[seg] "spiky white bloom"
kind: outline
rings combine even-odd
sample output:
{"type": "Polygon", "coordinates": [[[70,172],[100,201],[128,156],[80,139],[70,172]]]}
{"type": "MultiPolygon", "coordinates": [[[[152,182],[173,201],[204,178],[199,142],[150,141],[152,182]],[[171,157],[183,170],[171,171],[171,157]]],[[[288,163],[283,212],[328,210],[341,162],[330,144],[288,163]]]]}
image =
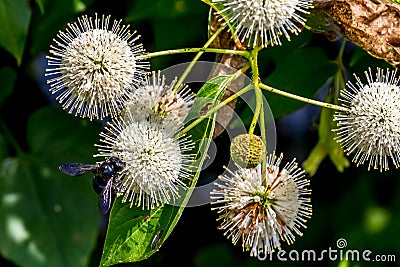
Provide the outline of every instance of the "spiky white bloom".
{"type": "Polygon", "coordinates": [[[175,78],[169,85],[165,83],[166,77],[158,72],[157,74],[153,73],[152,78],[148,80],[146,85],[142,86],[135,91],[133,96],[126,106],[135,119],[138,121],[150,118],[154,121],[158,120],[163,122],[165,126],[171,128],[171,130],[176,130],[182,127],[185,120],[194,101],[194,96],[186,85],[180,85],[175,92],[174,89],[177,81],[175,78]]]}
{"type": "Polygon", "coordinates": [[[266,47],[269,43],[272,46],[277,45],[281,45],[280,36],[283,34],[290,42],[290,37],[289,33],[298,34],[301,30],[298,25],[304,25],[306,20],[299,14],[308,14],[307,9],[312,8],[312,0],[214,0],[213,3],[222,5],[219,14],[234,27],[234,35],[238,37],[241,42],[247,42],[247,46],[253,47],[258,46],[266,47]]]}
{"type": "Polygon", "coordinates": [[[120,175],[122,183],[120,192],[124,192],[123,202],[128,201],[133,205],[140,206],[144,209],[151,209],[175,200],[179,197],[179,189],[186,189],[184,180],[190,178],[190,167],[193,156],[189,153],[193,146],[191,140],[187,137],[175,137],[174,133],[165,128],[163,124],[158,121],[144,120],[136,121],[129,111],[125,117],[120,117],[107,124],[105,131],[100,134],[99,154],[95,156],[116,157],[126,164],[120,175]]]}
{"type": "Polygon", "coordinates": [[[400,167],[400,92],[399,79],[396,74],[396,70],[392,71],[377,68],[375,81],[370,69],[364,73],[368,81],[364,85],[358,76],[354,75],[357,81],[355,85],[350,82],[347,83],[347,88],[341,91],[341,95],[340,102],[349,110],[335,112],[334,118],[337,122],[337,129],[333,129],[337,134],[336,140],[342,145],[347,154],[355,153],[353,160],[357,165],[367,163],[369,171],[371,167],[381,171],[389,169],[389,157],[396,168],[400,167]]]}
{"type": "Polygon", "coordinates": [[[95,18],[83,16],[73,23],[69,23],[67,29],[58,33],[57,38],[53,39],[54,44],[49,47],[51,56],[47,56],[49,67],[46,71],[46,76],[53,76],[47,81],[53,94],[57,94],[56,98],[68,112],[92,119],[102,119],[108,116],[114,117],[120,112],[126,101],[131,98],[136,87],[144,82],[149,64],[145,61],[141,61],[136,57],[145,54],[141,44],[135,44],[139,37],[129,31],[129,25],[121,25],[121,20],[114,21],[110,29],[110,16],[98,18],[96,13],[95,18]]]}
{"type": "Polygon", "coordinates": [[[312,213],[312,208],[309,197],[311,190],[307,188],[310,181],[304,178],[304,171],[299,168],[294,160],[279,171],[279,166],[283,156],[277,158],[274,153],[267,156],[266,173],[262,174],[261,164],[252,169],[239,168],[234,171],[227,169],[228,175],[223,175],[219,177],[220,182],[215,183],[219,189],[211,192],[212,204],[216,204],[219,215],[218,220],[222,220],[220,227],[235,245],[241,238],[243,251],[250,251],[250,255],[257,257],[261,260],[265,259],[268,254],[281,247],[281,240],[290,244],[296,239],[294,233],[302,236],[301,227],[306,228],[305,223],[312,213]]]}

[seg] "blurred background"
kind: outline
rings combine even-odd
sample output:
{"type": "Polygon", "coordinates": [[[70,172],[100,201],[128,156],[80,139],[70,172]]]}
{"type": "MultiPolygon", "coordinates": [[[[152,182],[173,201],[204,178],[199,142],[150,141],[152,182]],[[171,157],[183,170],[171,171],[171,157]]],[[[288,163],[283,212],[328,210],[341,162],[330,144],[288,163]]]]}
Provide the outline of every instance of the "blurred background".
{"type": "MultiPolygon", "coordinates": [[[[150,52],[178,48],[203,46],[207,39],[209,7],[198,0],[123,0],[115,1],[79,0],[0,0],[0,89],[0,266],[98,266],[106,231],[107,217],[100,215],[97,206],[97,196],[92,189],[90,174],[79,178],[69,177],[58,172],[58,165],[68,162],[94,162],[95,148],[103,123],[75,117],[62,110],[49,92],[45,77],[46,55],[53,38],[80,15],[109,14],[115,19],[121,19],[139,33],[145,49],[150,52]]],[[[285,251],[309,249],[319,251],[330,248],[337,249],[336,243],[339,238],[347,239],[347,249],[371,250],[375,254],[393,254],[400,258],[400,243],[397,239],[400,228],[400,187],[398,171],[392,169],[387,172],[367,171],[367,166],[356,167],[352,165],[341,173],[327,156],[311,179],[313,212],[302,237],[298,237],[293,245],[283,245],[285,251]]],[[[289,42],[283,40],[284,46],[264,49],[260,57],[260,75],[265,83],[278,88],[321,100],[327,96],[338,68],[336,61],[342,41],[328,41],[322,36],[306,30],[289,42]]],[[[144,261],[119,266],[172,266],[176,264],[187,266],[264,266],[270,262],[259,261],[242,252],[241,245],[233,246],[217,228],[216,214],[210,211],[210,205],[186,208],[174,231],[157,253],[144,261]]],[[[277,129],[277,152],[284,152],[287,161],[295,157],[300,164],[304,162],[319,140],[320,108],[266,93],[266,97],[274,115],[277,129]]],[[[390,67],[386,62],[374,58],[351,43],[346,43],[343,56],[344,77],[352,78],[352,72],[362,76],[367,67],[390,67]]],[[[225,133],[214,139],[217,146],[217,158],[201,175],[198,183],[205,183],[215,179],[223,171],[222,166],[229,161],[229,138],[225,133]]],[[[335,261],[311,262],[279,261],[273,260],[274,266],[295,266],[301,264],[320,266],[398,266],[395,262],[389,263],[345,262],[335,261]]],[[[176,64],[191,61],[193,54],[182,54],[151,59],[151,70],[160,70],[176,64]]],[[[253,115],[240,100],[235,109],[245,123],[249,123],[253,115]]],[[[206,53],[201,60],[215,61],[215,55],[206,53]]]]}

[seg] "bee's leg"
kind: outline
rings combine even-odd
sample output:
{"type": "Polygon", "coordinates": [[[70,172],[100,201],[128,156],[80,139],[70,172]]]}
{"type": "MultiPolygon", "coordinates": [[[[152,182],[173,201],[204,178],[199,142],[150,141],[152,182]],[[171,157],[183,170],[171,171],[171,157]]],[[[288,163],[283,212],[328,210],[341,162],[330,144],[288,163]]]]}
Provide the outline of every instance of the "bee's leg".
{"type": "Polygon", "coordinates": [[[114,179],[114,191],[117,195],[121,194],[125,192],[121,185],[122,185],[122,181],[119,179],[114,179]]]}

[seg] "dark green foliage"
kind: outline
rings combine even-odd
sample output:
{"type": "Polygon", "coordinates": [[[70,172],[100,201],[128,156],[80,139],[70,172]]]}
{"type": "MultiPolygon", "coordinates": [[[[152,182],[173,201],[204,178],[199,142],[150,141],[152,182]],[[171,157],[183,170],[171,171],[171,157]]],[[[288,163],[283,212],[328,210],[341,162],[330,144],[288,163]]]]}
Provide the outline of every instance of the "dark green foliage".
{"type": "Polygon", "coordinates": [[[98,213],[96,205],[96,195],[91,189],[91,176],[72,178],[58,171],[58,166],[66,161],[93,162],[92,153],[94,148],[87,145],[96,141],[98,125],[93,124],[89,125],[78,119],[66,114],[61,110],[48,107],[39,110],[31,115],[28,122],[27,142],[29,147],[29,152],[20,152],[15,156],[3,156],[0,167],[0,184],[2,201],[0,206],[1,220],[0,237],[1,241],[0,248],[3,255],[21,266],[85,266],[88,262],[90,252],[94,246],[98,213]],[[70,129],[74,129],[74,134],[70,134],[70,129]]]}

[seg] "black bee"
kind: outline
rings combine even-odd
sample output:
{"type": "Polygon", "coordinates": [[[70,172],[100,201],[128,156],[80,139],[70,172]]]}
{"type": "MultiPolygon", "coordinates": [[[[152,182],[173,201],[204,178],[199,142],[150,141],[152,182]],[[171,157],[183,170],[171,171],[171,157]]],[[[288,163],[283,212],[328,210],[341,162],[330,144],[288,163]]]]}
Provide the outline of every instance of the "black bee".
{"type": "Polygon", "coordinates": [[[68,175],[73,176],[79,176],[84,174],[88,172],[91,172],[95,174],[92,182],[93,188],[99,196],[98,203],[100,209],[103,214],[107,214],[110,209],[113,195],[118,193],[122,193],[121,185],[121,181],[118,176],[118,172],[122,171],[124,167],[124,163],[116,157],[109,157],[102,162],[95,164],[69,163],[64,164],[59,167],[59,170],[68,175]]]}

